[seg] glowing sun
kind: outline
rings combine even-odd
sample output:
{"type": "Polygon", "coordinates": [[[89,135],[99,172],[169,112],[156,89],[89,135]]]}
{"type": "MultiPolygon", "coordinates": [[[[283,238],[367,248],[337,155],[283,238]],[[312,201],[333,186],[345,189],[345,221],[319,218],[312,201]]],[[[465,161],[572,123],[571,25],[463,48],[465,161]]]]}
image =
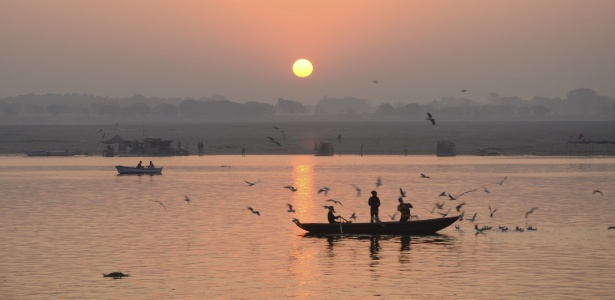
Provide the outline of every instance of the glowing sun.
{"type": "Polygon", "coordinates": [[[300,59],[294,62],[292,69],[294,74],[299,77],[309,77],[313,70],[313,66],[311,62],[309,60],[305,59],[300,59]]]}

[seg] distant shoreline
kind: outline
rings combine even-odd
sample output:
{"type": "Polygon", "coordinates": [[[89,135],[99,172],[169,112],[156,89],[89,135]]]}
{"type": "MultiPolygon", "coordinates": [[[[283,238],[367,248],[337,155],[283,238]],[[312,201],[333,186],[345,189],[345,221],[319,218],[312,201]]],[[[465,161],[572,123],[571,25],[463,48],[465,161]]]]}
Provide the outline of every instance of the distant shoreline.
{"type": "Polygon", "coordinates": [[[179,139],[192,155],[197,155],[197,143],[204,142],[206,155],[240,155],[242,150],[246,148],[246,155],[313,155],[315,143],[328,142],[334,145],[336,155],[361,155],[362,150],[364,155],[435,155],[437,141],[454,141],[457,155],[476,156],[494,154],[505,156],[615,156],[615,144],[583,144],[574,142],[587,141],[615,141],[615,121],[577,122],[443,122],[433,126],[428,122],[409,122],[304,122],[206,123],[172,124],[165,123],[89,125],[0,125],[0,155],[25,155],[24,151],[28,149],[77,149],[94,156],[101,156],[105,145],[101,141],[117,135],[127,140],[139,140],[145,137],[173,140],[174,147],[179,139]],[[273,137],[281,146],[272,143],[267,137],[273,137]]]}

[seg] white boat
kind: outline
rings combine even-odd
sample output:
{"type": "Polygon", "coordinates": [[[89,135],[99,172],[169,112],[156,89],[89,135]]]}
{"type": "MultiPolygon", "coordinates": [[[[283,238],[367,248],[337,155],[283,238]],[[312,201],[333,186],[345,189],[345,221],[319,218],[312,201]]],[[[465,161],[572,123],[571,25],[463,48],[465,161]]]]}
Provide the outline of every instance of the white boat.
{"type": "Polygon", "coordinates": [[[142,168],[124,166],[120,165],[116,165],[115,167],[120,175],[161,175],[161,174],[163,167],[153,167],[155,168],[141,167],[142,168]]]}

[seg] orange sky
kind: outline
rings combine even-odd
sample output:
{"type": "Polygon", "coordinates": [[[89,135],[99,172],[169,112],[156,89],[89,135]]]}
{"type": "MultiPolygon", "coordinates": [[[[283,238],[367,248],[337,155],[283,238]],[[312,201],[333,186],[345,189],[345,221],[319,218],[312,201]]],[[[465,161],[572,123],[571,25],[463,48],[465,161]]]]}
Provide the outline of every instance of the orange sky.
{"type": "Polygon", "coordinates": [[[615,1],[526,0],[404,1],[263,0],[259,1],[119,0],[93,1],[71,0],[38,1],[30,0],[1,0],[0,8],[0,98],[29,93],[84,93],[114,97],[129,97],[135,94],[163,97],[210,97],[217,94],[236,102],[255,101],[274,103],[280,97],[310,104],[326,96],[340,98],[348,96],[365,99],[373,103],[425,103],[439,97],[467,97],[483,103],[491,92],[507,96],[519,96],[528,100],[534,96],[565,97],[568,91],[582,87],[594,89],[600,94],[615,96],[615,23],[612,13],[615,9],[615,1]],[[299,58],[309,58],[314,65],[314,73],[309,78],[296,78],[291,71],[292,63],[299,58]],[[468,89],[468,93],[460,94],[460,89],[468,89]]]}

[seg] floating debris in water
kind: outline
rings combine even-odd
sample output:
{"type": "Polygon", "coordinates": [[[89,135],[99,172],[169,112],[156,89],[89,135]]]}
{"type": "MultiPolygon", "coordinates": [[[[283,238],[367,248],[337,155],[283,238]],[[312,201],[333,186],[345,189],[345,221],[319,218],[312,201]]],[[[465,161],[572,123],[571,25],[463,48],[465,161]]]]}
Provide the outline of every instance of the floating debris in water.
{"type": "Polygon", "coordinates": [[[107,274],[103,274],[103,277],[111,277],[115,279],[120,279],[124,277],[128,277],[130,276],[129,274],[125,274],[121,272],[114,272],[107,274]]]}

